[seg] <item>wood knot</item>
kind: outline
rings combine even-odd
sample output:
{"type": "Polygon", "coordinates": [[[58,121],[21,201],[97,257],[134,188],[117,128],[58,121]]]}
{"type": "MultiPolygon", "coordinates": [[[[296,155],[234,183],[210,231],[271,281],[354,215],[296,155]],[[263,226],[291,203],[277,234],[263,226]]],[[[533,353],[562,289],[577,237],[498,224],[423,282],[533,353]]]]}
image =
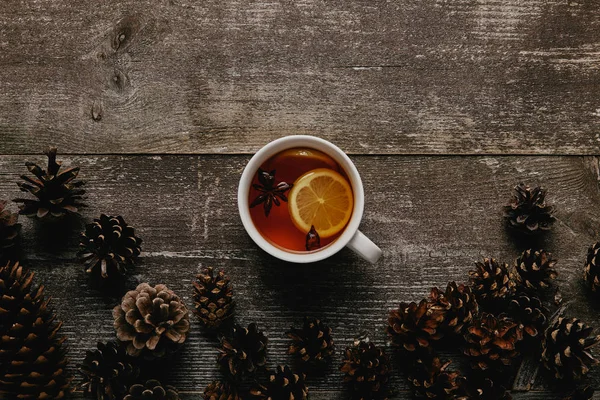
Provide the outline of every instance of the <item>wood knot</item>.
{"type": "Polygon", "coordinates": [[[113,31],[112,47],[115,52],[122,50],[128,46],[131,42],[136,34],[139,30],[141,25],[138,17],[134,16],[129,16],[120,20],[115,27],[113,31]]]}
{"type": "Polygon", "coordinates": [[[123,71],[116,69],[115,68],[112,78],[112,82],[115,87],[119,90],[124,90],[126,86],[128,81],[128,77],[127,76],[123,71]]]}
{"type": "Polygon", "coordinates": [[[94,101],[92,105],[91,114],[93,120],[97,122],[101,120],[102,118],[102,106],[101,102],[97,101],[94,101]]]}

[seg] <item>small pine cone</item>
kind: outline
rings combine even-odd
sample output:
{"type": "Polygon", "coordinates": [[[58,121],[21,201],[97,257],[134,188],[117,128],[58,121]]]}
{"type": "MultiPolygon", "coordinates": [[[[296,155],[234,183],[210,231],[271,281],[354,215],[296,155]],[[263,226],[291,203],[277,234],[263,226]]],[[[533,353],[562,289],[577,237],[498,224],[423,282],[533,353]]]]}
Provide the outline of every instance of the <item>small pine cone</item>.
{"type": "Polygon", "coordinates": [[[113,340],[106,343],[97,342],[97,350],[86,351],[86,356],[79,368],[80,373],[84,376],[84,381],[81,386],[85,394],[98,400],[120,400],[127,392],[129,387],[137,377],[139,373],[137,366],[133,364],[133,360],[127,355],[124,348],[113,340]]]}
{"type": "Polygon", "coordinates": [[[593,398],[595,391],[591,386],[587,386],[583,388],[581,388],[576,390],[568,396],[563,399],[564,400],[590,400],[593,398]]]}
{"type": "Polygon", "coordinates": [[[584,277],[585,281],[594,293],[600,293],[600,242],[597,242],[589,248],[587,258],[584,269],[584,277]]]}
{"type": "Polygon", "coordinates": [[[303,325],[300,329],[292,327],[286,335],[293,340],[288,349],[288,353],[297,357],[303,370],[313,370],[322,371],[329,363],[334,353],[334,344],[331,332],[331,328],[323,323],[318,319],[305,317],[303,325]]]}
{"type": "Polygon", "coordinates": [[[514,270],[514,276],[517,283],[523,290],[536,291],[548,288],[552,285],[552,280],[556,278],[558,274],[554,269],[557,261],[551,258],[551,254],[542,250],[534,251],[530,249],[523,252],[519,258],[515,261],[514,270]]]}
{"type": "Polygon", "coordinates": [[[588,373],[589,369],[599,363],[588,350],[593,346],[600,342],[600,335],[591,335],[593,328],[588,326],[579,320],[574,318],[558,318],[546,331],[545,337],[542,346],[542,362],[547,369],[552,372],[556,379],[563,379],[569,381],[578,380],[588,373]]]}
{"type": "Polygon", "coordinates": [[[410,352],[413,352],[428,348],[431,342],[435,342],[443,337],[443,333],[440,328],[444,321],[445,310],[423,299],[418,305],[414,302],[409,303],[401,303],[398,309],[393,310],[389,312],[387,332],[394,346],[400,347],[410,352]]]}
{"type": "Polygon", "coordinates": [[[516,322],[520,323],[522,326],[526,343],[529,343],[542,337],[547,325],[547,317],[548,311],[543,305],[541,300],[535,296],[522,293],[512,298],[508,306],[507,315],[516,322]]]}
{"type": "Polygon", "coordinates": [[[344,381],[350,385],[351,391],[351,398],[354,400],[388,400],[388,394],[387,386],[391,369],[390,361],[382,348],[376,346],[366,338],[355,340],[354,344],[345,350],[343,362],[339,370],[345,374],[344,381]]]}
{"type": "Polygon", "coordinates": [[[505,309],[509,299],[513,294],[515,290],[515,284],[508,270],[508,264],[504,263],[498,263],[495,259],[491,258],[484,258],[482,262],[477,262],[475,270],[469,271],[470,279],[472,290],[476,297],[481,310],[496,313],[505,309]]]}
{"type": "Polygon", "coordinates": [[[462,334],[465,328],[469,325],[473,318],[479,311],[479,307],[475,296],[472,292],[471,288],[462,284],[458,285],[454,282],[448,283],[445,293],[437,288],[433,288],[430,295],[429,302],[441,309],[445,310],[443,323],[440,329],[447,334],[462,334]]]}
{"type": "Polygon", "coordinates": [[[219,271],[216,276],[212,267],[203,269],[202,273],[197,275],[197,281],[193,283],[194,289],[195,313],[204,325],[210,329],[216,329],[230,320],[233,315],[234,308],[233,293],[229,278],[225,275],[223,271],[219,271]]]}
{"type": "Polygon", "coordinates": [[[459,377],[458,380],[461,393],[453,400],[512,400],[512,396],[508,390],[503,386],[497,385],[489,378],[477,379],[473,378],[459,377]]]}
{"type": "Polygon", "coordinates": [[[113,309],[114,325],[117,332],[117,338],[126,345],[127,354],[135,357],[142,356],[148,359],[160,358],[177,350],[182,343],[186,340],[190,327],[188,309],[178,296],[164,285],[160,284],[153,287],[146,283],[142,283],[134,290],[127,292],[123,298],[121,303],[113,309]]]}
{"type": "Polygon", "coordinates": [[[8,264],[0,268],[0,398],[29,400],[50,399],[65,399],[70,392],[70,380],[65,371],[67,365],[65,338],[58,335],[62,325],[49,307],[49,299],[44,300],[43,285],[33,289],[32,282],[35,275],[22,268],[18,263],[8,264]]]}
{"type": "Polygon", "coordinates": [[[429,399],[437,399],[441,400],[450,399],[454,399],[459,389],[457,379],[460,375],[456,372],[447,371],[450,362],[442,362],[439,357],[430,352],[428,353],[423,353],[421,358],[417,359],[412,369],[409,380],[417,397],[423,397],[429,399]]]}
{"type": "Polygon", "coordinates": [[[234,386],[227,382],[218,381],[214,381],[205,388],[203,395],[203,400],[241,400],[241,398],[238,394],[237,390],[234,386]]]}
{"type": "Polygon", "coordinates": [[[232,377],[239,380],[247,376],[251,376],[260,368],[266,367],[266,352],[268,340],[266,336],[260,331],[255,323],[250,323],[248,328],[235,324],[227,336],[222,337],[217,360],[223,371],[232,377]]]}
{"type": "Polygon", "coordinates": [[[252,397],[262,400],[286,400],[290,399],[297,400],[306,400],[308,395],[308,389],[305,383],[305,375],[301,373],[297,374],[293,373],[289,367],[278,366],[276,371],[270,371],[267,383],[251,389],[250,394],[252,397]]]}
{"type": "Polygon", "coordinates": [[[18,219],[18,214],[12,212],[6,208],[7,202],[5,201],[0,201],[0,263],[4,264],[6,261],[10,260],[14,252],[15,241],[18,235],[20,224],[17,223],[18,219]]]}
{"type": "Polygon", "coordinates": [[[123,400],[179,400],[178,390],[173,386],[165,385],[163,386],[158,380],[149,380],[144,384],[135,384],[130,387],[128,393],[123,400]]]}
{"type": "Polygon", "coordinates": [[[465,344],[464,354],[470,358],[472,368],[478,370],[502,373],[507,366],[511,366],[518,357],[519,353],[516,348],[519,343],[523,338],[522,330],[518,324],[505,316],[495,317],[493,314],[483,313],[475,318],[472,323],[468,328],[464,336],[465,344]]]}
{"type": "Polygon", "coordinates": [[[553,215],[554,207],[546,205],[545,200],[546,190],[540,187],[532,188],[521,183],[515,187],[515,196],[509,205],[504,207],[506,220],[510,226],[520,232],[527,234],[536,234],[550,230],[555,219],[553,215]]]}
{"type": "Polygon", "coordinates": [[[113,217],[102,214],[99,219],[94,219],[93,223],[87,225],[85,232],[80,235],[80,250],[78,254],[80,261],[84,263],[87,273],[92,274],[96,277],[106,278],[124,275],[134,264],[135,259],[139,256],[141,251],[140,247],[142,240],[135,236],[135,229],[128,225],[121,216],[113,217]]]}
{"type": "Polygon", "coordinates": [[[20,203],[20,215],[35,216],[41,219],[50,217],[61,218],[68,214],[77,214],[80,208],[84,206],[83,202],[85,191],[81,187],[85,182],[75,180],[80,171],[80,167],[72,168],[60,171],[61,163],[56,161],[57,148],[50,148],[46,153],[48,160],[47,171],[32,162],[25,163],[28,169],[36,178],[31,178],[24,175],[20,176],[25,182],[17,184],[21,191],[28,192],[37,199],[14,199],[15,202],[20,203]]]}

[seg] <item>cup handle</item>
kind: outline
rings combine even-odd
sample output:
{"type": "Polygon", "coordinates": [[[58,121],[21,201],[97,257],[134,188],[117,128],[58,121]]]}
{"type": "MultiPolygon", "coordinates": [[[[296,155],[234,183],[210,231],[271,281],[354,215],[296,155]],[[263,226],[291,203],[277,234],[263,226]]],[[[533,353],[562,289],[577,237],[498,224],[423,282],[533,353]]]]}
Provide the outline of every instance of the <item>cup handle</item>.
{"type": "Polygon", "coordinates": [[[382,250],[374,243],[367,237],[361,232],[358,229],[346,246],[356,253],[361,257],[367,261],[374,264],[378,261],[382,254],[382,250]]]}

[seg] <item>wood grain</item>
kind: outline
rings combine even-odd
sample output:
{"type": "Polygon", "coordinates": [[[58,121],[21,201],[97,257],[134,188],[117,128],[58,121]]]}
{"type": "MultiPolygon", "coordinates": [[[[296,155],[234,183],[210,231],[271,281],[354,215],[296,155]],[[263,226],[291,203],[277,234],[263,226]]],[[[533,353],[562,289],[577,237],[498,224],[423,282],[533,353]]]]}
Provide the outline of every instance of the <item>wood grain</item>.
{"type": "MultiPolygon", "coordinates": [[[[237,319],[241,324],[257,321],[270,338],[269,361],[273,365],[292,362],[284,352],[288,343],[284,333],[293,324],[299,324],[304,315],[315,315],[330,322],[339,351],[362,332],[369,332],[373,341],[384,345],[387,312],[401,301],[420,300],[432,286],[443,285],[450,280],[464,281],[473,262],[487,254],[511,262],[526,245],[514,241],[504,229],[501,207],[510,198],[512,185],[521,181],[548,187],[548,200],[558,208],[558,221],[553,232],[542,245],[558,257],[559,283],[569,314],[600,327],[598,310],[581,285],[582,267],[587,248],[599,235],[600,219],[597,158],[589,157],[498,157],[353,156],[365,184],[367,199],[361,230],[382,247],[385,256],[376,266],[367,265],[346,249],[325,262],[304,266],[292,265],[275,260],[258,249],[246,234],[237,216],[236,199],[237,182],[248,156],[77,156],[65,158],[65,165],[82,165],[81,177],[88,181],[89,205],[82,220],[71,221],[68,229],[51,228],[25,218],[21,220],[25,263],[35,271],[39,281],[43,281],[64,324],[63,333],[69,337],[71,373],[96,341],[114,338],[111,309],[120,299],[91,289],[80,264],[74,260],[81,224],[102,212],[122,215],[136,228],[143,239],[143,258],[126,285],[132,289],[138,282],[165,283],[191,307],[191,280],[203,265],[222,268],[233,278],[237,307],[237,319]]],[[[184,399],[194,398],[208,382],[219,377],[215,364],[216,342],[195,322],[187,344],[173,361],[162,367],[165,379],[187,394],[184,399]]],[[[5,199],[19,195],[15,182],[25,170],[23,156],[0,156],[0,192],[5,199]]],[[[342,357],[338,350],[330,375],[310,381],[314,399],[344,399],[341,377],[336,368],[342,357]]],[[[546,391],[547,379],[539,375],[531,393],[516,393],[516,399],[559,399],[546,391]]],[[[392,386],[399,391],[399,398],[408,398],[408,387],[400,373],[393,374],[392,386]]],[[[600,370],[593,370],[588,380],[597,386],[600,379],[600,370]]],[[[456,359],[457,352],[444,355],[456,359]]]]}
{"type": "Polygon", "coordinates": [[[600,150],[598,95],[600,14],[594,0],[566,1],[441,1],[398,0],[393,2],[357,0],[250,1],[132,0],[95,3],[67,0],[31,3],[20,0],[5,0],[0,16],[0,154],[40,153],[40,143],[54,143],[64,152],[76,154],[145,153],[250,153],[276,137],[292,134],[316,134],[334,142],[350,153],[393,154],[598,154],[600,150]]]}

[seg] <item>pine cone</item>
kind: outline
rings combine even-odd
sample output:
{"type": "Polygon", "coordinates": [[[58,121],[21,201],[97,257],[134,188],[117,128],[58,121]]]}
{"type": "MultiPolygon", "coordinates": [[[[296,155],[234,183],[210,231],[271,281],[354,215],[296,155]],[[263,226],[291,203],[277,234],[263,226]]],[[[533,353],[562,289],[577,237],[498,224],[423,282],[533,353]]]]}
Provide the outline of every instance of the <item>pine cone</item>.
{"type": "Polygon", "coordinates": [[[234,308],[233,293],[229,278],[225,275],[223,271],[217,272],[216,277],[212,267],[203,269],[202,273],[197,275],[197,281],[193,283],[194,289],[195,313],[204,325],[211,329],[216,329],[230,320],[233,315],[234,308]]]}
{"type": "Polygon", "coordinates": [[[64,338],[59,337],[58,332],[62,325],[48,306],[50,300],[44,300],[43,287],[31,288],[34,274],[25,270],[16,262],[13,266],[10,263],[0,269],[0,398],[17,398],[27,400],[50,399],[64,399],[70,392],[70,379],[65,372],[67,361],[65,354],[64,338]]]}
{"type": "Polygon", "coordinates": [[[591,289],[595,293],[600,293],[600,242],[597,242],[589,248],[587,258],[584,269],[584,278],[587,284],[591,289]]]}
{"type": "Polygon", "coordinates": [[[205,388],[203,395],[203,400],[242,400],[235,387],[227,382],[214,381],[205,388]]]}
{"type": "Polygon", "coordinates": [[[32,178],[22,175],[23,183],[18,183],[20,190],[31,193],[37,199],[15,199],[14,202],[21,203],[19,214],[41,218],[51,217],[60,218],[70,213],[78,213],[80,208],[84,206],[83,202],[85,191],[81,187],[85,182],[75,180],[79,172],[79,167],[66,169],[60,172],[61,163],[56,161],[57,148],[50,148],[46,153],[48,160],[48,166],[46,171],[31,161],[26,163],[28,170],[37,178],[32,178]]]}
{"type": "Polygon", "coordinates": [[[99,219],[94,219],[94,222],[86,226],[85,232],[81,234],[79,257],[86,267],[86,272],[97,277],[106,278],[124,275],[133,265],[135,260],[141,251],[140,247],[142,240],[135,236],[135,229],[128,225],[121,216],[113,217],[102,214],[99,219]]]}
{"type": "Polygon", "coordinates": [[[230,333],[222,338],[217,360],[223,371],[229,374],[236,379],[241,379],[246,376],[254,374],[258,368],[263,368],[266,364],[266,351],[268,339],[258,328],[255,323],[251,323],[247,329],[237,324],[231,329],[230,333]]]}
{"type": "Polygon", "coordinates": [[[505,211],[505,217],[509,225],[519,231],[526,234],[535,234],[550,230],[555,219],[553,215],[554,209],[552,206],[548,206],[545,202],[546,190],[539,187],[532,188],[521,183],[515,187],[515,196],[509,205],[504,207],[505,211]]]}
{"type": "Polygon", "coordinates": [[[160,358],[175,351],[186,340],[190,327],[188,311],[185,305],[176,294],[164,285],[160,284],[153,287],[146,283],[142,283],[134,290],[127,292],[123,298],[121,303],[113,309],[114,323],[118,339],[124,343],[128,354],[135,357],[142,356],[147,359],[160,358]]]}
{"type": "Polygon", "coordinates": [[[20,224],[17,223],[18,219],[18,214],[12,212],[6,208],[7,202],[5,201],[0,201],[0,262],[2,265],[14,256],[14,251],[15,241],[18,235],[20,224]]]}
{"type": "Polygon", "coordinates": [[[587,387],[581,388],[576,390],[567,397],[566,397],[562,400],[591,400],[593,397],[595,392],[593,388],[589,386],[585,386],[587,387]]]}
{"type": "Polygon", "coordinates": [[[292,327],[286,335],[293,340],[288,349],[288,353],[296,356],[299,360],[303,370],[313,370],[322,371],[329,363],[334,353],[334,343],[331,334],[332,330],[318,319],[305,317],[303,327],[299,329],[292,327]]]}
{"type": "Polygon", "coordinates": [[[472,290],[476,297],[481,310],[494,313],[498,313],[505,308],[510,298],[513,294],[515,290],[515,283],[511,277],[506,263],[498,263],[495,259],[491,258],[484,258],[482,262],[477,262],[475,270],[469,271],[470,279],[472,290]]]}
{"type": "Polygon", "coordinates": [[[345,373],[344,382],[350,384],[352,394],[351,398],[355,400],[384,400],[388,399],[388,393],[387,386],[391,369],[389,360],[382,348],[376,346],[366,338],[355,340],[354,345],[349,347],[345,350],[344,359],[339,371],[345,373]]]}
{"type": "Polygon", "coordinates": [[[495,385],[491,378],[480,379],[460,377],[458,379],[461,394],[456,397],[455,400],[512,400],[512,397],[509,391],[502,385],[495,385]]]}
{"type": "Polygon", "coordinates": [[[165,385],[163,386],[158,380],[149,380],[144,384],[134,384],[129,389],[129,393],[125,396],[123,400],[179,400],[178,390],[173,386],[165,385]]]}
{"type": "Polygon", "coordinates": [[[521,256],[515,261],[514,274],[517,284],[525,290],[536,291],[548,288],[552,285],[551,281],[557,277],[557,273],[554,269],[557,261],[552,259],[551,254],[542,250],[534,251],[530,249],[523,252],[521,256]]]}
{"type": "Polygon", "coordinates": [[[556,379],[575,380],[579,380],[588,372],[590,368],[599,363],[588,350],[600,341],[600,335],[590,336],[594,328],[588,326],[579,320],[574,318],[558,318],[546,331],[545,338],[542,344],[542,361],[545,367],[553,373],[556,379]]]}
{"type": "Polygon", "coordinates": [[[112,340],[106,343],[98,342],[97,346],[97,350],[87,351],[86,356],[79,370],[84,377],[82,388],[85,394],[98,400],[120,400],[127,392],[129,387],[137,377],[139,372],[137,367],[126,353],[123,347],[112,340]]]}
{"type": "Polygon", "coordinates": [[[442,363],[439,357],[430,352],[428,353],[423,353],[421,358],[417,359],[411,371],[411,375],[409,379],[417,397],[424,397],[428,399],[438,399],[442,400],[449,399],[454,399],[457,393],[458,387],[457,379],[460,375],[456,372],[446,371],[451,362],[446,362],[442,363]]]}
{"type": "Polygon", "coordinates": [[[522,330],[518,324],[505,316],[496,317],[487,313],[482,313],[480,316],[476,317],[468,328],[464,336],[465,340],[465,345],[464,354],[471,359],[471,365],[473,369],[501,373],[516,360],[519,354],[516,348],[519,342],[523,339],[522,330]]]}
{"type": "Polygon", "coordinates": [[[547,315],[548,311],[543,305],[541,300],[537,297],[523,293],[513,296],[509,304],[507,312],[508,316],[516,322],[522,325],[526,342],[529,343],[542,337],[547,324],[547,315]]]}
{"type": "Polygon", "coordinates": [[[440,329],[447,334],[462,334],[465,328],[469,325],[473,318],[479,311],[479,307],[475,296],[472,292],[471,288],[462,284],[458,285],[454,282],[449,282],[445,292],[437,288],[432,288],[429,299],[430,303],[445,311],[443,323],[440,329]]]}
{"type": "Polygon", "coordinates": [[[414,301],[409,304],[401,303],[398,309],[390,311],[388,319],[388,326],[387,331],[391,339],[394,346],[401,347],[410,352],[414,352],[429,347],[431,342],[437,341],[443,337],[443,333],[440,328],[444,320],[445,311],[423,299],[418,305],[414,301]]]}
{"type": "Polygon", "coordinates": [[[263,400],[286,400],[290,399],[297,400],[306,400],[308,395],[308,389],[305,383],[305,374],[294,374],[288,366],[278,366],[276,371],[270,371],[268,381],[265,385],[260,385],[250,391],[252,397],[263,400]]]}

